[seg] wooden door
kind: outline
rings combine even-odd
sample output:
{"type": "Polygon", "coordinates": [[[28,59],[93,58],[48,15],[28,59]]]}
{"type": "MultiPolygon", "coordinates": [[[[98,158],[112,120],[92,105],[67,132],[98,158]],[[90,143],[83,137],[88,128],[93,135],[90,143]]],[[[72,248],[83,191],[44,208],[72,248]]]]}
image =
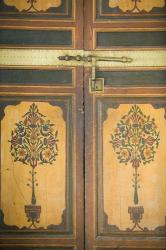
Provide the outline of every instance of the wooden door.
{"type": "Polygon", "coordinates": [[[86,211],[85,215],[86,225],[86,250],[137,249],[166,249],[166,172],[165,163],[166,159],[165,148],[166,136],[165,132],[166,120],[166,94],[165,83],[166,79],[165,62],[165,16],[166,10],[165,1],[137,1],[124,0],[115,1],[95,0],[86,2],[85,8],[87,12],[85,28],[85,48],[103,57],[127,57],[131,59],[131,63],[109,62],[99,62],[96,71],[96,78],[104,78],[105,84],[104,92],[97,91],[89,93],[88,79],[91,75],[91,69],[85,69],[85,125],[86,179],[86,211]]]}
{"type": "Polygon", "coordinates": [[[58,57],[64,54],[66,50],[75,51],[83,48],[82,27],[82,0],[77,4],[75,0],[37,1],[6,1],[0,1],[0,14],[1,18],[0,35],[0,55],[1,59],[0,80],[1,159],[0,220],[0,249],[21,250],[34,250],[38,249],[45,250],[65,250],[84,249],[84,229],[83,146],[83,67],[68,66],[61,63],[57,67],[58,57]]]}
{"type": "Polygon", "coordinates": [[[165,224],[166,208],[166,191],[165,151],[164,147],[166,140],[165,130],[166,102],[165,78],[166,74],[165,65],[165,1],[99,0],[38,0],[34,1],[18,0],[2,0],[0,4],[0,104],[1,161],[0,196],[0,249],[51,250],[49,249],[62,250],[161,249],[166,249],[166,228],[165,224]],[[99,83],[92,86],[88,78],[104,79],[104,90],[99,83]],[[110,57],[111,61],[104,60],[110,57]]]}

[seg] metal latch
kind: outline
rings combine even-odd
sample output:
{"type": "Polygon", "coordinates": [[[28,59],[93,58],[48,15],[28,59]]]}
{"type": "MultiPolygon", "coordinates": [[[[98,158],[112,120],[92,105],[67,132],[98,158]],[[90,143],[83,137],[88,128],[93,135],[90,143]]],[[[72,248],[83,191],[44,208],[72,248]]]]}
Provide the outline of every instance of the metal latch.
{"type": "Polygon", "coordinates": [[[59,60],[70,61],[74,61],[86,63],[91,63],[92,71],[92,76],[89,80],[89,91],[92,93],[98,93],[104,92],[104,78],[96,78],[96,62],[99,61],[111,61],[115,62],[128,63],[132,62],[132,58],[124,57],[103,57],[92,55],[83,56],[79,55],[74,56],[70,55],[65,55],[63,56],[59,56],[58,58],[59,60]]]}

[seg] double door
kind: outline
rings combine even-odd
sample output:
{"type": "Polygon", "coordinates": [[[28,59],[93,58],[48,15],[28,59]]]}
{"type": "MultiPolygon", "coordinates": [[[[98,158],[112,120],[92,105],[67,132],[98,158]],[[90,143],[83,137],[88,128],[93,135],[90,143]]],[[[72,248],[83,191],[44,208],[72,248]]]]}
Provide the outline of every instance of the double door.
{"type": "Polygon", "coordinates": [[[166,124],[165,53],[165,1],[116,1],[94,0],[19,1],[3,0],[0,4],[0,119],[1,148],[0,203],[0,249],[81,250],[142,249],[166,249],[166,172],[165,163],[166,159],[165,148],[166,139],[165,128],[166,124]]]}

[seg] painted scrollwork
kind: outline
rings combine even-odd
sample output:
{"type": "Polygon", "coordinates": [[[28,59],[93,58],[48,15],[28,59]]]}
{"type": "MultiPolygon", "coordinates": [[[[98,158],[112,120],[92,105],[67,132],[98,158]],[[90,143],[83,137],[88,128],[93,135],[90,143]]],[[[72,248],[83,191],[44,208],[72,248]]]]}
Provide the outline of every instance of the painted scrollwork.
{"type": "Polygon", "coordinates": [[[62,0],[47,0],[49,1],[41,0],[20,0],[22,1],[16,0],[4,0],[4,3],[9,6],[13,6],[20,12],[24,11],[25,12],[38,12],[45,11],[52,7],[53,7],[57,8],[61,6],[62,2],[62,0]]]}
{"type": "Polygon", "coordinates": [[[146,0],[109,0],[109,6],[110,8],[114,8],[118,7],[121,11],[125,13],[125,12],[132,13],[139,13],[143,11],[148,12],[152,11],[152,9],[156,7],[159,8],[164,8],[165,6],[165,0],[150,0],[152,1],[146,0]]]}

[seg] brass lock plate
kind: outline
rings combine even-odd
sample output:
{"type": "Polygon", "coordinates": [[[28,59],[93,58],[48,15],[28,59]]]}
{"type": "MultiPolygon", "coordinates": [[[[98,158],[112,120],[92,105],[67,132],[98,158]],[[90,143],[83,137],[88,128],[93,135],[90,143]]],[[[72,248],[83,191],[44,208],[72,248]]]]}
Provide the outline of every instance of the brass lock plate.
{"type": "Polygon", "coordinates": [[[92,93],[103,93],[104,91],[104,78],[98,78],[92,79],[94,78],[89,78],[89,92],[92,93]]]}

